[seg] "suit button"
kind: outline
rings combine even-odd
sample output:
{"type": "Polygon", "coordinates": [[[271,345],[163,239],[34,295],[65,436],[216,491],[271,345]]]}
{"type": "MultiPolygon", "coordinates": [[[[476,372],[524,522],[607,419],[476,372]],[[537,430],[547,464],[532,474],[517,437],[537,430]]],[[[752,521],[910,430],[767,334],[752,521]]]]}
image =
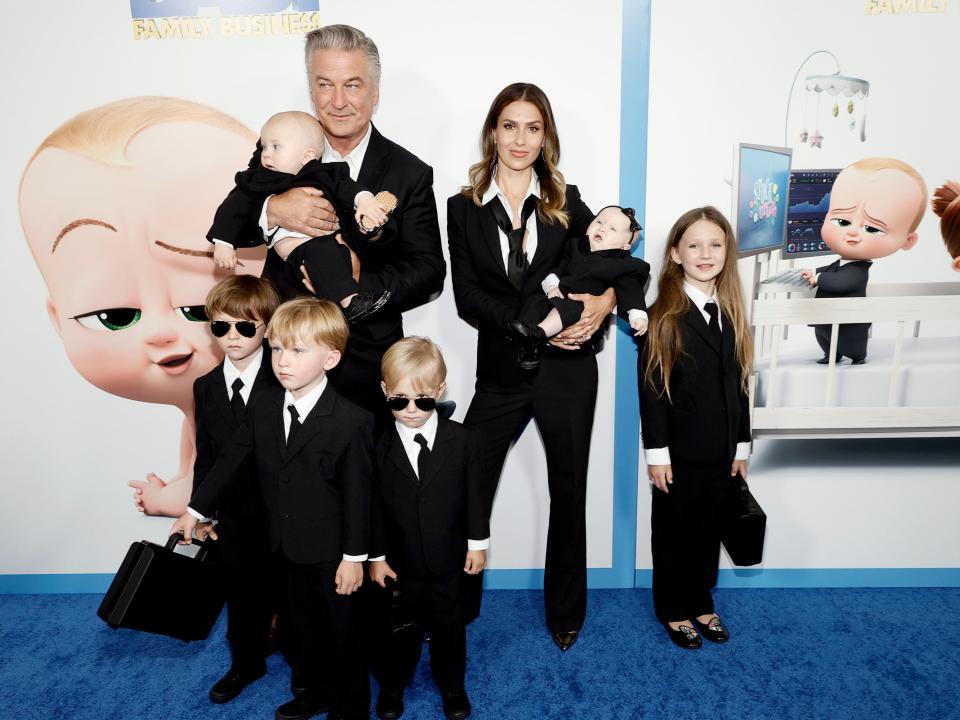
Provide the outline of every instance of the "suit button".
{"type": "Polygon", "coordinates": [[[290,515],[288,514],[284,514],[280,517],[282,517],[282,519],[289,519],[290,517],[290,515]]]}

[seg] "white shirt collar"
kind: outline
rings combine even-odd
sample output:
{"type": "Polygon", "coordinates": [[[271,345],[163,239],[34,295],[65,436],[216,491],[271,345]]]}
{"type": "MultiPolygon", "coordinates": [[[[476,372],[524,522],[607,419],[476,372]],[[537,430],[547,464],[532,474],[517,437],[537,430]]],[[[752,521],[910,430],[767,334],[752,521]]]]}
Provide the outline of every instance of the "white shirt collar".
{"type": "Polygon", "coordinates": [[[684,281],[684,290],[690,299],[703,311],[705,305],[711,301],[716,302],[719,308],[719,303],[717,299],[715,290],[711,296],[708,296],[699,289],[692,285],[684,281]]]}
{"type": "MultiPolygon", "coordinates": [[[[509,206],[505,196],[497,184],[495,174],[489,186],[484,194],[482,198],[482,204],[485,205],[495,197],[501,197],[504,207],[509,210],[509,206]]],[[[530,195],[534,195],[539,198],[541,197],[539,179],[536,171],[531,171],[531,177],[528,189],[524,199],[530,195]]]]}
{"type": "Polygon", "coordinates": [[[350,169],[350,175],[353,180],[356,181],[366,153],[372,133],[372,123],[368,123],[367,130],[364,136],[356,147],[345,155],[342,155],[332,147],[325,134],[325,147],[321,158],[321,162],[346,162],[350,169]]]}
{"type": "Polygon", "coordinates": [[[235,380],[239,377],[243,382],[243,386],[241,389],[241,395],[243,395],[245,390],[249,392],[255,381],[261,367],[263,358],[263,349],[261,347],[246,368],[242,371],[236,367],[229,357],[224,356],[223,372],[226,385],[228,392],[228,396],[232,398],[232,386],[235,380]]]}
{"type": "Polygon", "coordinates": [[[291,403],[296,407],[298,414],[300,423],[305,422],[307,416],[312,410],[320,398],[328,384],[328,379],[325,375],[320,384],[315,388],[297,400],[294,399],[290,390],[285,391],[283,406],[285,415],[289,415],[287,408],[291,403]]]}
{"type": "Polygon", "coordinates": [[[437,414],[435,410],[430,415],[424,425],[419,428],[410,428],[397,421],[395,424],[399,435],[402,441],[406,444],[415,444],[414,437],[418,434],[422,434],[427,441],[428,447],[432,450],[437,430],[438,424],[437,414]]]}

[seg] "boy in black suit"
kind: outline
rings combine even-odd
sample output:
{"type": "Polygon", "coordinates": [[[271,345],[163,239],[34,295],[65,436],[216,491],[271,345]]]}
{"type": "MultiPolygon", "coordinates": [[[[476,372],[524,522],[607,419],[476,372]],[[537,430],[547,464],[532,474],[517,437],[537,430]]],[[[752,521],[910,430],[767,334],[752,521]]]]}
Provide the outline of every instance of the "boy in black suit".
{"type": "Polygon", "coordinates": [[[521,310],[518,320],[510,322],[511,333],[522,343],[517,365],[525,371],[538,368],[540,347],[550,338],[579,321],[584,307],[582,302],[566,298],[569,293],[601,294],[611,287],[615,290],[620,314],[632,327],[637,337],[644,334],[647,328],[645,293],[650,267],[645,261],[630,254],[630,249],[641,229],[635,218],[634,209],[608,205],[599,212],[588,227],[586,237],[588,248],[581,248],[579,241],[567,263],[563,278],[551,273],[541,282],[546,297],[536,297],[521,310]]]}
{"type": "Polygon", "coordinates": [[[286,613],[294,646],[295,668],[306,689],[276,711],[277,720],[305,720],[330,709],[330,720],[369,718],[369,680],[358,637],[352,593],[361,585],[369,540],[372,457],[372,416],[343,398],[328,382],[325,374],[338,363],[347,341],[348,327],[339,308],[331,302],[303,296],[279,306],[267,330],[273,370],[281,386],[267,389],[247,413],[246,421],[194,493],[188,510],[171,529],[189,539],[199,516],[208,517],[232,495],[243,467],[253,461],[259,487],[258,506],[265,529],[263,535],[277,581],[285,585],[286,613]]]}
{"type": "MultiPolygon", "coordinates": [[[[197,454],[194,464],[194,488],[200,486],[220,452],[245,419],[247,408],[270,387],[277,386],[263,342],[266,327],[279,303],[278,295],[270,282],[250,275],[238,275],[225,278],[216,284],[207,295],[205,309],[215,341],[225,355],[224,361],[210,372],[196,380],[193,387],[195,409],[197,454]]],[[[250,500],[257,495],[256,478],[250,467],[243,468],[237,480],[236,490],[218,509],[216,531],[207,522],[197,528],[197,537],[217,539],[227,583],[227,638],[231,648],[232,663],[228,671],[208,692],[212,703],[225,703],[235,698],[247,685],[266,674],[265,660],[272,613],[270,599],[265,591],[267,555],[262,546],[263,526],[256,503],[250,500]]]]}
{"type": "Polygon", "coordinates": [[[466,718],[472,710],[464,685],[466,662],[466,635],[463,608],[464,574],[476,575],[484,568],[489,540],[489,508],[484,500],[479,434],[437,414],[435,405],[445,390],[446,369],[440,349],[426,337],[408,337],[393,344],[383,356],[381,385],[396,423],[384,431],[377,445],[373,502],[374,514],[370,578],[384,588],[388,577],[395,581],[399,596],[396,611],[418,623],[403,629],[389,628],[381,645],[382,657],[381,689],[376,708],[377,716],[383,720],[402,716],[404,687],[412,675],[420,655],[424,626],[429,630],[431,670],[443,698],[443,709],[447,718],[466,718]]]}
{"type": "MultiPolygon", "coordinates": [[[[239,172],[235,177],[236,187],[219,206],[207,237],[214,245],[214,262],[227,270],[236,266],[236,247],[254,247],[264,242],[259,233],[249,232],[249,214],[269,196],[297,187],[312,187],[322,190],[336,205],[344,223],[341,233],[349,244],[355,244],[354,228],[347,218],[355,217],[358,230],[372,239],[387,240],[378,229],[387,222],[389,214],[396,206],[396,197],[386,191],[375,196],[351,179],[346,163],[320,163],[324,148],[323,130],[314,117],[302,112],[284,112],[273,115],[261,129],[261,165],[239,172]]],[[[375,312],[389,299],[389,291],[374,294],[362,292],[353,277],[349,249],[331,234],[313,238],[279,227],[265,241],[286,263],[286,275],[297,285],[301,278],[301,264],[307,268],[316,296],[338,301],[349,320],[355,322],[375,312]]]]}

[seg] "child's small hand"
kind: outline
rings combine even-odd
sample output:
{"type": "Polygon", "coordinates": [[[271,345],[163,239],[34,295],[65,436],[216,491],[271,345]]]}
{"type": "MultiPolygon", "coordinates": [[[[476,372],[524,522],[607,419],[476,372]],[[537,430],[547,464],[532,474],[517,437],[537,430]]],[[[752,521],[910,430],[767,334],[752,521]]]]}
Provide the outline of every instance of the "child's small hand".
{"type": "Polygon", "coordinates": [[[345,560],[342,560],[337,570],[335,577],[336,594],[349,595],[356,591],[362,585],[363,579],[363,574],[362,563],[345,560]]]}
{"type": "Polygon", "coordinates": [[[374,196],[364,194],[357,203],[356,220],[358,224],[363,230],[367,231],[375,229],[381,226],[387,221],[388,217],[387,213],[374,196]]]}
{"type": "Polygon", "coordinates": [[[398,576],[386,561],[374,561],[370,563],[369,571],[370,579],[384,589],[386,585],[385,579],[389,577],[396,581],[398,576]]]}
{"type": "Polygon", "coordinates": [[[559,286],[555,286],[548,290],[546,294],[548,298],[563,298],[564,296],[562,292],[559,288],[559,286]]]}
{"type": "Polygon", "coordinates": [[[220,243],[214,243],[213,259],[217,267],[228,270],[234,270],[237,263],[237,254],[235,249],[231,246],[220,243]]]}
{"type": "Polygon", "coordinates": [[[630,321],[630,325],[635,332],[633,336],[641,336],[645,334],[648,328],[648,320],[644,318],[636,318],[630,321]]]}
{"type": "Polygon", "coordinates": [[[180,532],[184,537],[178,544],[191,544],[194,530],[199,521],[190,513],[185,513],[176,520],[169,532],[170,536],[180,532]]]}
{"type": "Polygon", "coordinates": [[[665,493],[669,493],[668,485],[673,484],[672,465],[648,465],[648,475],[650,482],[658,489],[665,493]]]}
{"type": "Polygon", "coordinates": [[[218,536],[215,530],[215,528],[212,522],[200,522],[195,528],[194,532],[197,539],[201,541],[204,541],[208,539],[213,540],[218,540],[218,536]]]}
{"type": "Polygon", "coordinates": [[[732,464],[731,471],[731,477],[735,476],[739,473],[745,481],[747,477],[747,460],[734,460],[732,464]]]}
{"type": "Polygon", "coordinates": [[[464,570],[467,574],[475,575],[482,571],[486,564],[486,550],[474,550],[467,552],[464,570]]]}
{"type": "Polygon", "coordinates": [[[808,283],[811,287],[816,286],[817,282],[817,278],[815,273],[811,270],[801,270],[800,274],[808,283]]]}

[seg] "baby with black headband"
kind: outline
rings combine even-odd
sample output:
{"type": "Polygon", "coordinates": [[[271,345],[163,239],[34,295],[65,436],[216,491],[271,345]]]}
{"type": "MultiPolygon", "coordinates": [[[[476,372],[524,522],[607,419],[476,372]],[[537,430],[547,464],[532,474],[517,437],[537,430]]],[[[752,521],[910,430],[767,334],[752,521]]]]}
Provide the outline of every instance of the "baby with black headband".
{"type": "Polygon", "coordinates": [[[650,268],[648,263],[631,255],[630,250],[641,229],[633,209],[610,205],[600,210],[588,227],[585,242],[578,242],[567,262],[561,278],[552,272],[541,282],[545,295],[527,304],[510,324],[511,335],[520,343],[518,366],[524,370],[535,370],[539,365],[539,349],[551,337],[579,321],[584,307],[582,303],[567,297],[572,293],[602,294],[611,286],[616,292],[619,313],[631,326],[636,336],[643,335],[647,329],[645,290],[650,268]]]}

